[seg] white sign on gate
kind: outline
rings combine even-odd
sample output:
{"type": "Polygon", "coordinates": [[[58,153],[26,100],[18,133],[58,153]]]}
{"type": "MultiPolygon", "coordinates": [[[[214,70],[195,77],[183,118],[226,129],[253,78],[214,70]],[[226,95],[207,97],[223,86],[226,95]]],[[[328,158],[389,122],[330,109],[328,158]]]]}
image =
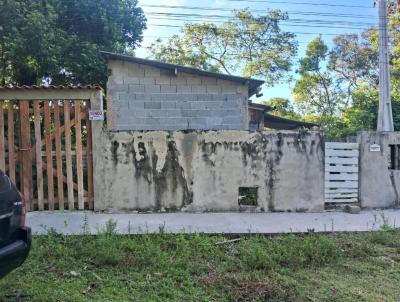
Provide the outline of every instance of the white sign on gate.
{"type": "Polygon", "coordinates": [[[89,110],[89,120],[94,121],[103,121],[104,119],[104,111],[102,110],[89,110]]]}

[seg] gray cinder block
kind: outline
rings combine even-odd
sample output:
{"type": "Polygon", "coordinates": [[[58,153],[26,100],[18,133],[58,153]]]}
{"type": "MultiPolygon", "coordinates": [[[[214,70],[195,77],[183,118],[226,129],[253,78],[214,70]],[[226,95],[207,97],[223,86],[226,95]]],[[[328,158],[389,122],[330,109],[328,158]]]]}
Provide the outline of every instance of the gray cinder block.
{"type": "Polygon", "coordinates": [[[145,102],[144,105],[144,109],[161,109],[161,102],[145,102]]]}

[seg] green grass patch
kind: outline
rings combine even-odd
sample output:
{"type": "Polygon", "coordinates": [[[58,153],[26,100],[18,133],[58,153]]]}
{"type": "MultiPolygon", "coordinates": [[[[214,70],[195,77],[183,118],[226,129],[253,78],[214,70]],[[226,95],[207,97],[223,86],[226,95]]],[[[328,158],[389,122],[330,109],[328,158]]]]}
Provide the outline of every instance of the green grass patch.
{"type": "Polygon", "coordinates": [[[30,257],[24,265],[0,281],[0,301],[284,301],[397,301],[400,296],[400,230],[386,230],[374,233],[352,234],[324,234],[286,235],[270,237],[255,235],[241,237],[239,241],[229,242],[229,237],[196,234],[185,235],[152,234],[123,236],[115,235],[113,224],[109,223],[100,235],[66,236],[50,232],[45,236],[34,236],[30,257]]]}

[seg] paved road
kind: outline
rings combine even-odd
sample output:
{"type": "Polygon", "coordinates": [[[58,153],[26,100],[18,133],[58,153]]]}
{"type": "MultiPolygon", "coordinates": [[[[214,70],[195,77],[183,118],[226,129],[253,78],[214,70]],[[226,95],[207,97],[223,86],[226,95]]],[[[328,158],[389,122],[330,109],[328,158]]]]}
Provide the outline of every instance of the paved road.
{"type": "Polygon", "coordinates": [[[195,232],[210,233],[276,233],[307,232],[311,230],[318,232],[329,232],[366,231],[377,230],[386,224],[392,227],[400,226],[400,210],[389,210],[363,211],[359,214],[351,214],[340,212],[306,213],[174,213],[140,214],[113,214],[86,212],[33,212],[27,214],[27,224],[32,227],[34,234],[45,234],[50,227],[60,233],[69,234],[96,233],[100,230],[104,230],[106,223],[111,220],[116,222],[116,231],[121,234],[137,234],[149,232],[157,232],[161,229],[168,233],[191,233],[195,232]]]}

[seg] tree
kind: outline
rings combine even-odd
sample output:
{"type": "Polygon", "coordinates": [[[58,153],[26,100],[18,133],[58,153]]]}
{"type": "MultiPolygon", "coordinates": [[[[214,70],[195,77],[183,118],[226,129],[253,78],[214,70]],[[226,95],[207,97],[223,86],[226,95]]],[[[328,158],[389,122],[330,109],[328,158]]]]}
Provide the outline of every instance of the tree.
{"type": "Polygon", "coordinates": [[[29,1],[21,0],[0,0],[0,66],[1,74],[0,79],[3,84],[11,83],[20,84],[39,84],[46,77],[50,77],[53,84],[78,83],[82,84],[93,83],[104,84],[107,76],[106,64],[98,51],[103,50],[120,52],[131,51],[140,44],[146,20],[142,10],[137,7],[137,0],[33,0],[29,1]]]}
{"type": "Polygon", "coordinates": [[[215,72],[219,72],[219,67],[210,63],[207,56],[204,54],[198,53],[194,53],[191,47],[186,43],[177,35],[173,35],[166,43],[162,43],[162,39],[157,39],[155,43],[150,46],[154,59],[160,61],[167,62],[184,66],[189,66],[208,71],[215,72]]]}
{"type": "Polygon", "coordinates": [[[399,32],[400,24],[400,12],[389,17],[389,38],[391,54],[390,58],[391,72],[391,87],[395,94],[400,95],[400,30],[399,32]]]}
{"type": "Polygon", "coordinates": [[[12,82],[23,84],[33,84],[39,75],[44,75],[48,72],[55,72],[53,63],[57,56],[59,50],[55,45],[54,41],[58,35],[56,30],[53,30],[52,25],[55,21],[56,17],[54,10],[38,1],[28,1],[0,0],[0,55],[1,73],[0,80],[2,85],[12,82]]]}
{"type": "Polygon", "coordinates": [[[335,78],[343,87],[346,92],[346,97],[345,106],[346,108],[351,104],[354,90],[366,83],[373,87],[377,87],[378,81],[378,50],[373,48],[371,37],[371,29],[362,33],[360,36],[356,34],[348,34],[336,36],[333,40],[334,46],[329,55],[330,55],[328,67],[329,70],[334,72],[335,78]]]}
{"type": "Polygon", "coordinates": [[[177,63],[199,68],[231,74],[239,73],[246,77],[254,76],[264,79],[268,85],[272,85],[284,79],[292,68],[293,58],[297,52],[297,44],[292,33],[285,32],[280,27],[280,22],[288,19],[287,14],[277,10],[271,10],[266,15],[257,17],[252,15],[249,10],[237,11],[232,20],[221,25],[211,23],[195,24],[186,24],[182,31],[181,35],[172,37],[165,43],[159,40],[149,47],[152,57],[162,61],[177,63]]]}
{"type": "MultiPolygon", "coordinates": [[[[335,74],[338,81],[343,85],[347,87],[351,99],[350,106],[344,110],[342,117],[342,121],[345,126],[341,135],[353,135],[357,132],[363,130],[372,130],[376,129],[377,116],[379,100],[378,73],[378,44],[379,34],[377,29],[372,28],[363,32],[359,35],[342,35],[334,38],[335,46],[331,53],[329,67],[335,74]]],[[[392,106],[395,130],[400,130],[400,34],[398,30],[400,26],[400,14],[394,14],[389,17],[390,73],[391,71],[391,90],[392,106]]]]}
{"type": "Polygon", "coordinates": [[[331,115],[336,115],[341,109],[343,105],[343,94],[340,86],[334,79],[328,70],[323,70],[323,64],[327,59],[328,53],[328,49],[326,45],[322,40],[321,37],[317,37],[308,44],[305,57],[300,60],[300,66],[299,71],[300,77],[296,82],[293,92],[294,100],[299,111],[304,115],[308,114],[331,115]]]}
{"type": "Polygon", "coordinates": [[[272,107],[274,109],[270,112],[275,115],[287,118],[296,119],[301,119],[300,115],[296,113],[292,103],[291,103],[289,99],[278,97],[273,97],[275,98],[271,98],[267,101],[264,101],[260,103],[265,104],[272,107]]]}

